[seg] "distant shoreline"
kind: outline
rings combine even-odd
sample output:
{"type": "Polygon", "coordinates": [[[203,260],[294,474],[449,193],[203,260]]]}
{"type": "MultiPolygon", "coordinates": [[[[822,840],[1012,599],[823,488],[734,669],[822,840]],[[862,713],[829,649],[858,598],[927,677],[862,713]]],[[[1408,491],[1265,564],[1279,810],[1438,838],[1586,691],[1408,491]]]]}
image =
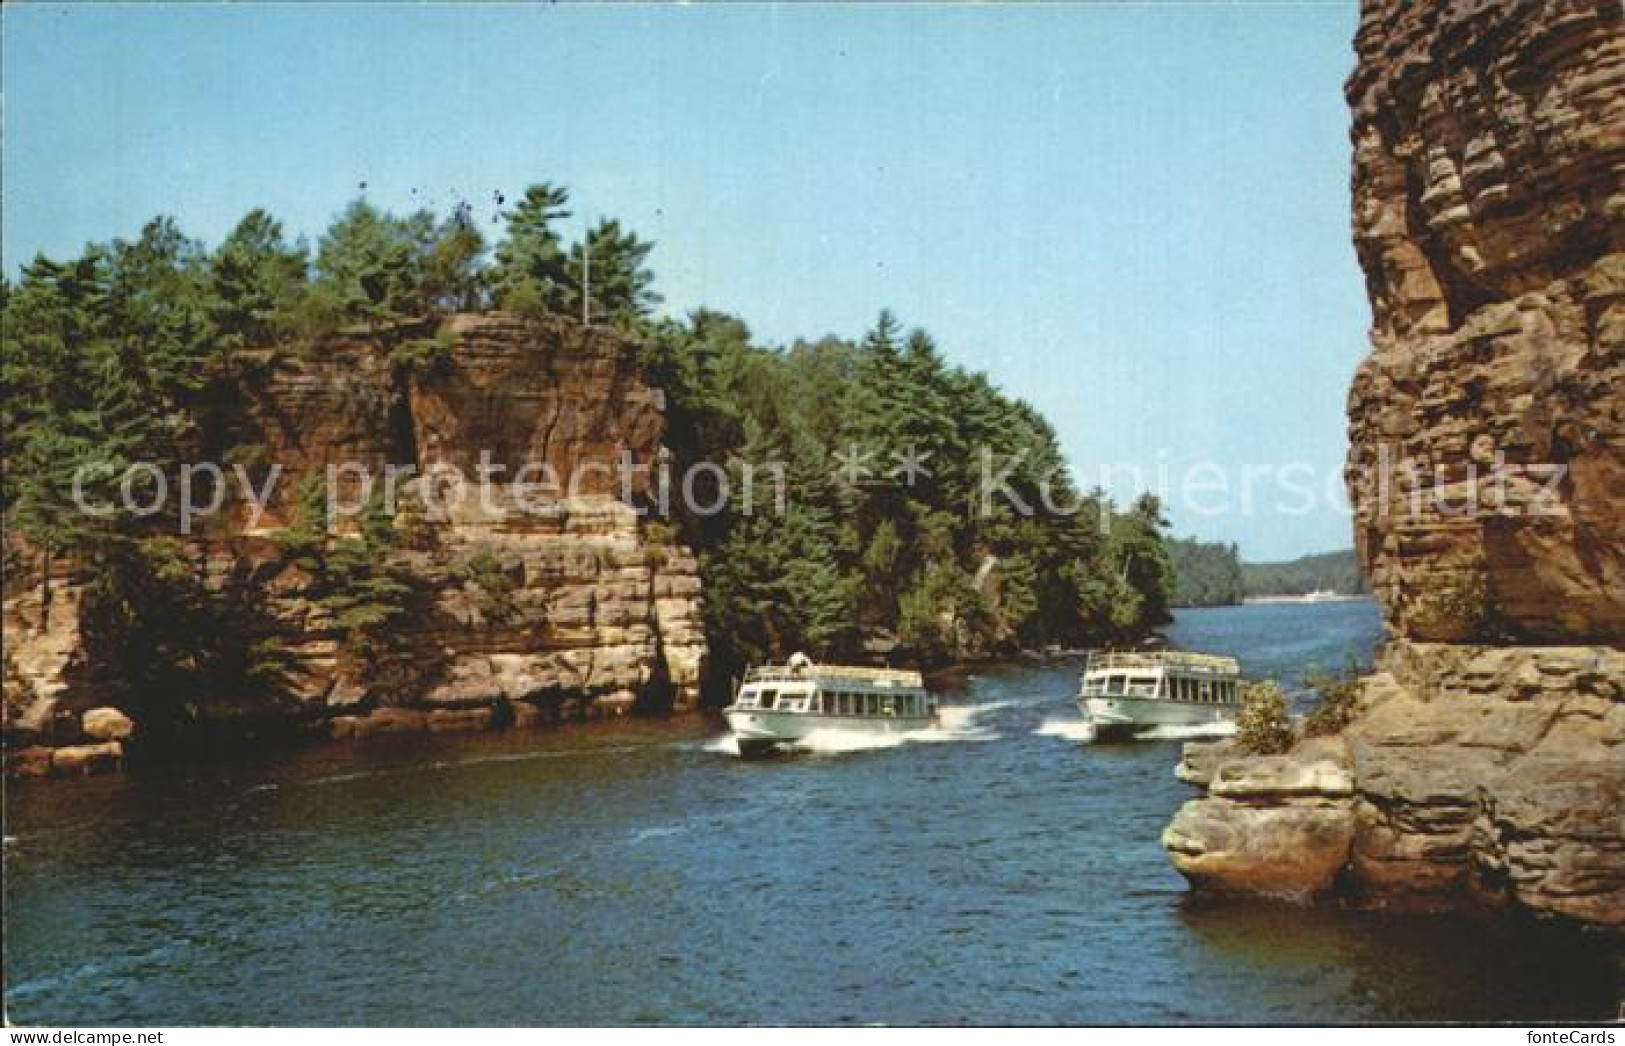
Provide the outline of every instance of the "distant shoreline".
{"type": "Polygon", "coordinates": [[[1176,610],[1217,609],[1226,609],[1249,605],[1278,604],[1298,604],[1311,605],[1317,603],[1338,603],[1360,601],[1372,601],[1375,597],[1373,593],[1361,594],[1336,594],[1315,596],[1287,594],[1270,594],[1244,597],[1241,601],[1232,603],[1194,604],[1177,604],[1170,608],[1176,610]]]}

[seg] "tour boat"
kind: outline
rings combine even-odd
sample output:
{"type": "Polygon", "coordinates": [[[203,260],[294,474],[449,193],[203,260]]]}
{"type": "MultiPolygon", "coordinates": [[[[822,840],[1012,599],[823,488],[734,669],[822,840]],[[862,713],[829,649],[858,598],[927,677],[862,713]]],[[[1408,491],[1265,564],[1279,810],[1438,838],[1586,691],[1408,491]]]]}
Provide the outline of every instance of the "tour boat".
{"type": "Polygon", "coordinates": [[[1128,736],[1159,727],[1192,727],[1217,726],[1233,722],[1240,707],[1241,676],[1238,662],[1233,657],[1177,651],[1125,652],[1092,652],[1086,662],[1078,703],[1098,738],[1128,736]]]}
{"type": "Polygon", "coordinates": [[[722,710],[743,757],[763,755],[782,747],[793,747],[817,731],[837,731],[876,734],[905,733],[931,727],[937,723],[937,701],[926,689],[918,671],[817,664],[800,652],[781,664],[748,669],[731,705],[722,710]]]}

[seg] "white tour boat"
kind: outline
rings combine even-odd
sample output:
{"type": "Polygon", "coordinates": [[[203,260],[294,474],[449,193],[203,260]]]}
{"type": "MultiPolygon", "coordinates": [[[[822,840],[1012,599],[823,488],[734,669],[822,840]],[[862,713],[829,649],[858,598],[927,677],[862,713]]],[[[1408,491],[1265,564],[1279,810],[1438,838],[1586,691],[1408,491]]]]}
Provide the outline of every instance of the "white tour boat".
{"type": "Polygon", "coordinates": [[[1086,662],[1078,704],[1086,719],[1092,724],[1096,737],[1127,736],[1158,727],[1204,727],[1232,722],[1239,710],[1242,683],[1238,661],[1232,657],[1176,651],[1130,652],[1092,652],[1086,662]]]}
{"type": "Polygon", "coordinates": [[[748,670],[731,705],[722,710],[743,756],[763,755],[779,747],[790,747],[817,731],[841,731],[888,734],[915,731],[937,724],[937,701],[925,688],[919,671],[816,664],[804,654],[797,653],[781,666],[768,665],[748,670]]]}

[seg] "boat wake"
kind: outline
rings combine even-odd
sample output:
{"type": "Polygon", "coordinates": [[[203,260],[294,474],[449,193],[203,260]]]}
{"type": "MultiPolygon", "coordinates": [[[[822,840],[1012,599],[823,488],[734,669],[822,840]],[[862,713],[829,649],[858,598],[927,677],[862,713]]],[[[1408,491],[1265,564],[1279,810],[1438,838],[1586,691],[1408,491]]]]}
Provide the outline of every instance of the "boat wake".
{"type": "MultiPolygon", "coordinates": [[[[1236,724],[1232,721],[1227,722],[1186,725],[1167,725],[1150,727],[1123,740],[1145,741],[1197,740],[1228,737],[1235,734],[1236,724]]],[[[1057,720],[1046,720],[1032,732],[1037,736],[1054,737],[1077,743],[1090,743],[1096,741],[1096,730],[1092,723],[1077,719],[1061,719],[1057,720]]]]}
{"type": "Polygon", "coordinates": [[[1237,724],[1233,721],[1215,723],[1188,725],[1171,725],[1154,727],[1137,736],[1143,740],[1198,740],[1234,736],[1237,724]]]}
{"type": "Polygon", "coordinates": [[[736,737],[730,733],[708,740],[699,747],[704,752],[730,755],[736,757],[740,755],[736,737]]]}
{"type": "Polygon", "coordinates": [[[1055,737],[1074,742],[1092,742],[1095,738],[1095,730],[1093,724],[1079,719],[1068,719],[1064,720],[1046,720],[1032,732],[1038,736],[1055,737]]]}
{"type": "MultiPolygon", "coordinates": [[[[1004,701],[975,705],[944,706],[940,708],[937,725],[912,731],[893,733],[876,733],[860,730],[825,729],[813,731],[794,744],[785,746],[791,751],[819,756],[840,755],[856,752],[891,749],[911,744],[928,743],[977,742],[998,740],[1001,735],[980,722],[986,715],[1012,703],[1004,701]]],[[[708,741],[701,748],[708,752],[739,756],[737,739],[730,734],[708,741]]]]}

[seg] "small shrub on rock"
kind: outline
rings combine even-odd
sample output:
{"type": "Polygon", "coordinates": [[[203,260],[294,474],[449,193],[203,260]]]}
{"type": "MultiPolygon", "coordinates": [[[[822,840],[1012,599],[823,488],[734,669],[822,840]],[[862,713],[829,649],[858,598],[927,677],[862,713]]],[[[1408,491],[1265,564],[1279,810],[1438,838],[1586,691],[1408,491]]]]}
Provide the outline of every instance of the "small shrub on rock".
{"type": "Polygon", "coordinates": [[[1341,733],[1357,715],[1360,686],[1357,671],[1352,667],[1340,673],[1315,673],[1306,679],[1307,685],[1318,694],[1318,702],[1304,720],[1304,728],[1306,736],[1329,736],[1341,733]]]}
{"type": "Polygon", "coordinates": [[[1241,707],[1237,720],[1236,740],[1239,748],[1248,754],[1259,755],[1279,754],[1288,750],[1293,743],[1294,734],[1285,696],[1278,685],[1271,680],[1247,684],[1243,689],[1241,707]]]}

